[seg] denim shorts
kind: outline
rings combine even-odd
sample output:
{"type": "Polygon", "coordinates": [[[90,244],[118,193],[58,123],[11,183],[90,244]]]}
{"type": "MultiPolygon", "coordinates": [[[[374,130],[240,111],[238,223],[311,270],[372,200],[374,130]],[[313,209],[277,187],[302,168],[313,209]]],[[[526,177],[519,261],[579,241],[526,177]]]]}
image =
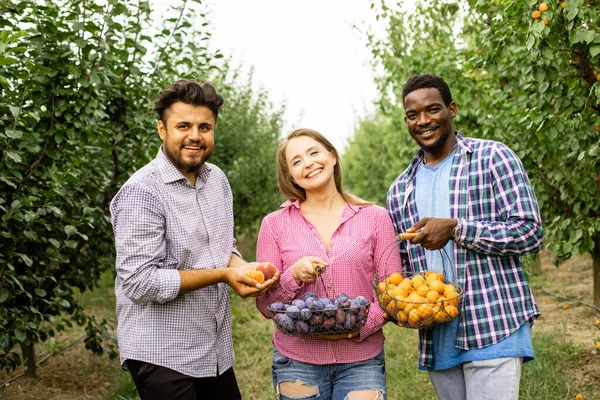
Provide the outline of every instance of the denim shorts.
{"type": "Polygon", "coordinates": [[[386,378],[384,352],[371,359],[352,363],[319,365],[300,362],[286,357],[274,349],[272,364],[272,373],[274,389],[277,394],[277,399],[284,400],[295,399],[345,400],[352,391],[376,390],[382,394],[386,400],[386,378]],[[307,397],[288,397],[280,393],[278,389],[281,382],[294,382],[298,380],[305,385],[317,388],[317,393],[307,397]]]}

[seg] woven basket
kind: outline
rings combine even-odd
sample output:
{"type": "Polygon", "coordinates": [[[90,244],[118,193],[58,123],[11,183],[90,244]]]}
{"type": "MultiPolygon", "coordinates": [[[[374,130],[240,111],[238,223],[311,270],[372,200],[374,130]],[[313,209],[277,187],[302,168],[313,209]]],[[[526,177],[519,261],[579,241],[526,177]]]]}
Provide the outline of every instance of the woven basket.
{"type": "MultiPolygon", "coordinates": [[[[376,276],[373,282],[374,291],[381,307],[398,326],[415,329],[426,328],[448,323],[460,316],[464,291],[456,282],[456,278],[453,272],[452,282],[447,283],[445,274],[432,271],[425,271],[416,273],[397,273],[387,274],[382,277],[376,276]],[[440,283],[431,283],[436,280],[440,283]]],[[[384,269],[387,273],[387,261],[391,252],[395,250],[404,237],[401,233],[398,239],[389,245],[385,252],[386,256],[384,269]]],[[[443,263],[446,258],[450,264],[450,259],[445,250],[441,249],[443,263]]]]}
{"type": "MultiPolygon", "coordinates": [[[[362,296],[351,298],[344,294],[336,295],[332,285],[333,297],[318,298],[314,292],[304,293],[301,298],[288,302],[273,303],[269,307],[272,319],[277,329],[286,335],[297,336],[309,336],[350,333],[359,330],[366,322],[370,306],[370,302],[362,296]]],[[[318,275],[314,285],[316,292],[320,281],[327,296],[327,287],[323,279],[325,268],[319,265],[314,265],[318,275]]]]}

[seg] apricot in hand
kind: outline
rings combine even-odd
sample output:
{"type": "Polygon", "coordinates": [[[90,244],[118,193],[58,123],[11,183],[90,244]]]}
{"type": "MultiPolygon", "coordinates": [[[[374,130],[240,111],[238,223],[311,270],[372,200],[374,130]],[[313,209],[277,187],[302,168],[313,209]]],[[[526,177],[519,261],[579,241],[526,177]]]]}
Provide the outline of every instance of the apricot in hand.
{"type": "Polygon", "coordinates": [[[267,280],[271,279],[275,274],[277,270],[275,266],[272,264],[268,262],[263,262],[258,266],[257,265],[256,270],[262,272],[264,276],[264,279],[267,280]]]}
{"type": "Polygon", "coordinates": [[[253,270],[247,270],[245,273],[245,275],[252,279],[253,279],[259,283],[263,283],[265,281],[265,277],[263,273],[261,271],[253,270]]]}

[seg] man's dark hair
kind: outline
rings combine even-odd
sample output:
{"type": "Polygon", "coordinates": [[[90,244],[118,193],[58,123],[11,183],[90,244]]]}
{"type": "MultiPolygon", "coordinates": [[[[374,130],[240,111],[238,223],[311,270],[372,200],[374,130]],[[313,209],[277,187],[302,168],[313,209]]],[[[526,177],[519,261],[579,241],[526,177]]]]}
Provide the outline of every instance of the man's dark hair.
{"type": "Polygon", "coordinates": [[[415,90],[427,88],[437,88],[447,108],[453,101],[449,87],[442,77],[430,74],[417,74],[408,79],[403,88],[402,95],[403,103],[406,96],[415,90]]]}
{"type": "Polygon", "coordinates": [[[206,106],[212,111],[216,122],[219,113],[224,103],[223,97],[218,93],[213,85],[209,83],[200,83],[194,80],[188,79],[182,79],[175,82],[160,92],[158,98],[155,103],[154,111],[158,114],[159,119],[166,124],[167,115],[167,111],[175,102],[181,102],[197,106],[206,106]]]}

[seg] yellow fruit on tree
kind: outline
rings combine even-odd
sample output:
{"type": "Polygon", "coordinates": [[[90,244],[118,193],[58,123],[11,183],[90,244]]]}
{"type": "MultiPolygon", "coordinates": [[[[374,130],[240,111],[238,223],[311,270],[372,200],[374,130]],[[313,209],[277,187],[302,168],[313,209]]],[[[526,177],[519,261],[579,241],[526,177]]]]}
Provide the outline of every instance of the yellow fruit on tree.
{"type": "Polygon", "coordinates": [[[549,21],[546,19],[542,21],[544,25],[548,25],[549,21]]]}
{"type": "Polygon", "coordinates": [[[533,14],[531,15],[533,19],[539,19],[541,16],[541,12],[537,10],[531,13],[533,14]]]}
{"type": "Polygon", "coordinates": [[[561,2],[561,7],[564,9],[566,6],[566,2],[561,2]]]}
{"type": "Polygon", "coordinates": [[[548,5],[545,3],[540,3],[538,7],[539,11],[543,13],[544,12],[548,10],[548,5]]]}

